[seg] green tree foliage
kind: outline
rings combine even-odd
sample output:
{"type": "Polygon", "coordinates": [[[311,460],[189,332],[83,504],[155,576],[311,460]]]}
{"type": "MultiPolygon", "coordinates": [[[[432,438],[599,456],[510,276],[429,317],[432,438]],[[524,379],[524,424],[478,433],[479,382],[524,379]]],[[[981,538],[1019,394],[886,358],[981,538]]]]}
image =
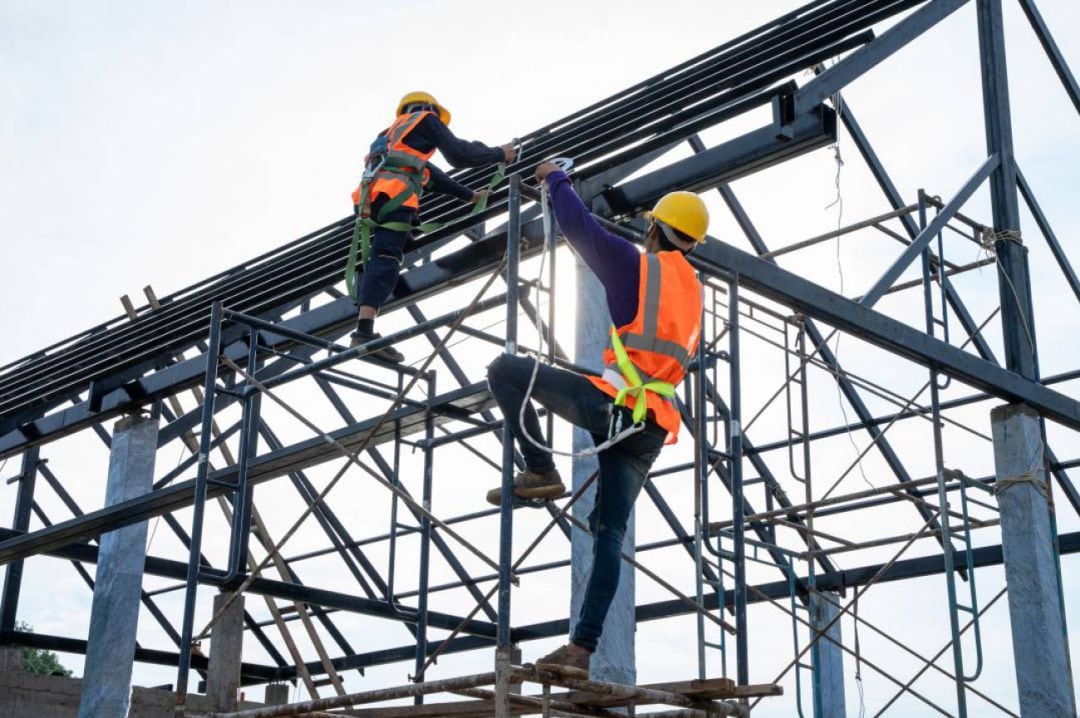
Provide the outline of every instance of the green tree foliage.
{"type": "MultiPolygon", "coordinates": [[[[24,672],[46,675],[57,675],[70,677],[73,672],[62,665],[54,652],[44,650],[22,647],[23,668],[24,672]]],[[[32,633],[34,628],[21,620],[15,627],[17,631],[32,633]]]]}

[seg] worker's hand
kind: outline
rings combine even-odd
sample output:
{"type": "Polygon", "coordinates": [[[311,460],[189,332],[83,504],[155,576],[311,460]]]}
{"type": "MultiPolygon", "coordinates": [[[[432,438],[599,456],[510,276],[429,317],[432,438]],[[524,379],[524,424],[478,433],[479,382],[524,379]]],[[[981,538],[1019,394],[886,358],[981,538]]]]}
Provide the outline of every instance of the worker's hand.
{"type": "Polygon", "coordinates": [[[480,191],[474,191],[472,196],[469,201],[474,204],[480,203],[482,200],[488,196],[489,192],[488,190],[484,190],[480,191]]]}
{"type": "Polygon", "coordinates": [[[539,164],[535,170],[535,175],[538,180],[544,181],[549,174],[554,171],[561,171],[561,168],[555,163],[550,161],[546,161],[539,164]]]}
{"type": "Polygon", "coordinates": [[[507,163],[512,163],[516,157],[517,153],[515,146],[511,143],[499,146],[503,153],[504,161],[507,163]]]}

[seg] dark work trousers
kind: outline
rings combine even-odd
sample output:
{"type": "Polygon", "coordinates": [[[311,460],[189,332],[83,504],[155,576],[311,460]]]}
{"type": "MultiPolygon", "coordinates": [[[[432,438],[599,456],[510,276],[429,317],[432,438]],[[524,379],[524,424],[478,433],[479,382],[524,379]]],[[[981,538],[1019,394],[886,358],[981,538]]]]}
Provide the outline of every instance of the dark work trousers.
{"type": "MultiPolygon", "coordinates": [[[[572,639],[575,644],[594,652],[603,628],[603,624],[619,582],[622,546],[630,513],[651,466],[661,451],[668,432],[650,420],[642,431],[626,438],[598,455],[599,475],[595,505],[587,521],[593,536],[593,563],[579,617],[572,639]]],[[[622,413],[622,427],[632,425],[631,411],[623,407],[613,407],[613,400],[580,374],[540,364],[532,394],[533,399],[562,418],[590,432],[595,445],[608,439],[610,417],[613,410],[622,413]]],[[[555,467],[551,456],[528,441],[523,435],[519,415],[534,365],[534,359],[502,354],[488,367],[487,379],[493,396],[510,425],[529,470],[543,472],[555,467]]],[[[546,446],[551,444],[543,438],[537,413],[530,401],[525,413],[525,425],[530,436],[546,446]]]]}
{"type": "MultiPolygon", "coordinates": [[[[368,260],[361,277],[358,295],[359,305],[380,309],[390,296],[396,285],[405,249],[410,233],[377,227],[373,230],[368,260]]],[[[415,210],[402,208],[391,212],[377,221],[384,222],[403,222],[412,225],[417,224],[417,214],[415,210]]],[[[378,210],[387,199],[381,193],[372,206],[372,217],[378,217],[378,210]]]]}

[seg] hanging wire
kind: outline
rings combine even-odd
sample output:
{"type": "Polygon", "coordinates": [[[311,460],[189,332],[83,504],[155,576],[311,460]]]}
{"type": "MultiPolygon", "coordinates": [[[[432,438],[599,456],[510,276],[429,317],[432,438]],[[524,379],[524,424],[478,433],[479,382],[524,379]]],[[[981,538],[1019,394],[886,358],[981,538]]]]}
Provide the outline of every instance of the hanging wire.
{"type": "MultiPolygon", "coordinates": [[[[833,149],[836,168],[834,183],[836,191],[835,199],[824,210],[837,206],[837,231],[841,231],[844,207],[841,180],[842,169],[844,164],[841,149],[840,134],[838,130],[836,140],[830,148],[833,149]]],[[[876,488],[867,476],[862,460],[862,456],[853,435],[840,380],[836,384],[838,404],[846,427],[846,435],[857,456],[856,463],[863,481],[872,488],[876,488]]],[[[859,699],[859,718],[865,718],[865,699],[861,665],[861,657],[858,620],[853,620],[854,634],[855,660],[856,667],[854,677],[858,689],[859,699]]],[[[845,280],[841,255],[841,238],[839,233],[835,240],[835,259],[839,280],[839,291],[842,296],[845,292],[845,280]]],[[[843,114],[843,99],[841,93],[837,91],[831,99],[838,118],[843,114]]],[[[840,345],[842,333],[837,331],[833,350],[836,366],[840,367],[840,345]]],[[[857,598],[853,609],[857,612],[857,598]]]]}

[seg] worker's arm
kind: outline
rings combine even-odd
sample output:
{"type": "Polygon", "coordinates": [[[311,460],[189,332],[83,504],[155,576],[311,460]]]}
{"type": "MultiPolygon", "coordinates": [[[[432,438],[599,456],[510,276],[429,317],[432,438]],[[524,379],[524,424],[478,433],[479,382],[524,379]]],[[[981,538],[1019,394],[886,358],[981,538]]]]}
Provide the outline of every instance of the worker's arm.
{"type": "Polygon", "coordinates": [[[429,162],[426,166],[430,173],[430,178],[428,182],[425,186],[425,190],[439,194],[449,195],[465,201],[473,201],[475,192],[467,187],[455,181],[451,178],[442,170],[433,164],[429,162]]]}
{"type": "Polygon", "coordinates": [[[425,134],[451,165],[456,168],[479,167],[500,162],[506,160],[506,153],[502,147],[491,147],[478,141],[466,141],[458,138],[433,114],[429,114],[421,122],[417,129],[420,133],[425,134]]]}
{"type": "Polygon", "coordinates": [[[554,214],[560,228],[573,248],[578,253],[604,286],[613,323],[618,327],[630,323],[637,313],[640,266],[640,252],[633,243],[603,228],[596,220],[574,190],[568,176],[560,170],[553,170],[545,175],[554,214]]]}

